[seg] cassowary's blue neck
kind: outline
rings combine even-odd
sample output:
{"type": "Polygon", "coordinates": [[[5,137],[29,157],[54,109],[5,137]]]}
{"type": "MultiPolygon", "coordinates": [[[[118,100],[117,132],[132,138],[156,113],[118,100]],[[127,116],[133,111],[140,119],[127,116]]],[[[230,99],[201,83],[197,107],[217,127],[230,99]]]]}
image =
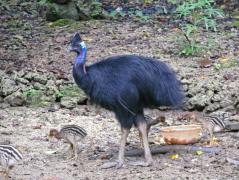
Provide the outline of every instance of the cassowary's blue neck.
{"type": "Polygon", "coordinates": [[[85,67],[85,63],[86,59],[87,49],[85,43],[82,41],[80,44],[81,49],[78,51],[77,50],[77,55],[75,61],[75,68],[79,70],[81,70],[78,68],[83,68],[83,72],[86,73],[85,67]]]}
{"type": "Polygon", "coordinates": [[[80,64],[85,64],[86,59],[87,49],[86,48],[82,48],[81,52],[79,53],[77,53],[76,60],[75,61],[75,65],[80,64]]]}

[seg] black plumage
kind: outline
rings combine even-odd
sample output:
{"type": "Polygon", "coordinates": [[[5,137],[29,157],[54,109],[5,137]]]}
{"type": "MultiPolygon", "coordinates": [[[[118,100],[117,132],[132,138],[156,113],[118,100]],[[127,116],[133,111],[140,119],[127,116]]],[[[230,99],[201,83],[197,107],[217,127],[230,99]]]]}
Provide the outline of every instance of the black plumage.
{"type": "Polygon", "coordinates": [[[181,86],[174,73],[166,64],[158,60],[146,57],[133,55],[127,55],[111,57],[89,66],[85,66],[86,52],[86,47],[79,34],[77,32],[71,41],[71,50],[77,53],[76,61],[73,70],[73,76],[75,81],[84,92],[90,97],[93,102],[100,105],[105,108],[114,112],[122,128],[126,130],[125,133],[127,139],[128,130],[134,125],[139,128],[139,132],[144,131],[145,127],[140,130],[139,125],[142,124],[146,124],[145,121],[143,109],[147,107],[172,106],[178,106],[182,103],[184,96],[181,89],[181,86]]]}

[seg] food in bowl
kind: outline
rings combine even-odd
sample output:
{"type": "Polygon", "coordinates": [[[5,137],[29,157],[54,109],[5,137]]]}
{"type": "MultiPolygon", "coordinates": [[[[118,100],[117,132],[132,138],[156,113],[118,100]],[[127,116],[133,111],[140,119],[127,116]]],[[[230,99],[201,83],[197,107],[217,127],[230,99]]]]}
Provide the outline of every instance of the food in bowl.
{"type": "Polygon", "coordinates": [[[183,145],[189,144],[193,144],[199,141],[200,140],[201,130],[202,130],[200,125],[196,125],[196,124],[194,125],[182,125],[178,126],[162,127],[160,133],[166,144],[183,145]]]}

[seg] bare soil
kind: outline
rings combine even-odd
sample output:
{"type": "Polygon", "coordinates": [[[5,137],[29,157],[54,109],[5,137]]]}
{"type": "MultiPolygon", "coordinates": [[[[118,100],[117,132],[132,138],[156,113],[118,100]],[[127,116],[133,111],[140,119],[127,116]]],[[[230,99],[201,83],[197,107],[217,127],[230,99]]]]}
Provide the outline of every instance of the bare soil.
{"type": "MultiPolygon", "coordinates": [[[[219,146],[224,150],[218,154],[205,154],[198,155],[194,153],[184,152],[179,152],[156,155],[154,155],[155,165],[151,167],[136,167],[128,164],[129,161],[143,160],[143,157],[127,157],[125,164],[122,169],[101,169],[101,165],[106,162],[116,160],[120,131],[119,126],[116,121],[113,114],[102,109],[100,113],[92,106],[80,106],[73,110],[61,109],[54,112],[48,112],[48,108],[36,109],[24,107],[5,109],[0,112],[5,121],[1,120],[1,141],[9,140],[15,146],[23,153],[24,158],[10,173],[11,179],[35,180],[36,179],[52,180],[65,179],[69,180],[76,179],[169,179],[238,179],[239,175],[239,170],[238,166],[228,163],[226,158],[238,158],[239,154],[238,146],[239,148],[238,138],[233,137],[236,133],[225,133],[216,135],[219,141],[219,146]],[[58,128],[66,124],[77,124],[86,129],[88,135],[81,143],[84,149],[80,154],[78,160],[73,160],[69,159],[70,154],[69,145],[63,142],[48,138],[48,133],[51,128],[58,128]],[[169,157],[173,154],[178,154],[179,156],[176,160],[169,157]]],[[[133,128],[128,140],[127,150],[135,148],[140,148],[140,143],[138,137],[138,132],[133,128]]],[[[153,127],[150,133],[150,138],[151,142],[155,142],[155,137],[157,137],[160,125],[153,127]]],[[[168,118],[176,118],[177,111],[173,113],[169,112],[166,114],[168,118]]],[[[146,110],[146,114],[151,115],[153,118],[158,112],[146,110]]]]}

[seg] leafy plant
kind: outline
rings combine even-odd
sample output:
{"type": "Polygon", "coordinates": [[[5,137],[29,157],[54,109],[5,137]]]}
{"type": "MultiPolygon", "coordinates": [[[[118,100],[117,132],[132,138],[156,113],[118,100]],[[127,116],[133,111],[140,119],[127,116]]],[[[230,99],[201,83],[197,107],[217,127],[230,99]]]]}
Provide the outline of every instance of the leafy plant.
{"type": "Polygon", "coordinates": [[[28,97],[26,98],[31,97],[32,97],[36,95],[37,93],[38,95],[38,90],[32,89],[30,89],[28,90],[24,92],[23,91],[23,96],[28,97]]]}
{"type": "Polygon", "coordinates": [[[140,10],[136,10],[134,14],[136,18],[140,19],[141,21],[145,21],[149,20],[149,16],[144,15],[142,11],[140,10]]]}
{"type": "Polygon", "coordinates": [[[125,17],[126,13],[121,9],[123,8],[117,8],[117,9],[112,11],[109,15],[111,18],[116,19],[122,18],[125,17]]]}
{"type": "Polygon", "coordinates": [[[91,12],[90,15],[91,17],[96,19],[98,18],[102,18],[103,14],[103,7],[102,3],[97,1],[93,1],[92,3],[91,1],[90,8],[91,12]]]}
{"type": "Polygon", "coordinates": [[[65,96],[65,92],[63,91],[58,91],[57,93],[56,91],[55,97],[57,98],[61,98],[65,96]]]}
{"type": "MultiPolygon", "coordinates": [[[[223,12],[219,9],[214,8],[213,6],[214,0],[185,0],[180,2],[182,3],[177,7],[176,12],[176,17],[179,18],[183,19],[186,23],[181,23],[183,24],[179,26],[179,28],[182,32],[186,40],[186,45],[184,45],[182,49],[180,54],[188,56],[188,55],[192,55],[196,53],[198,51],[198,47],[200,47],[200,43],[196,41],[196,35],[201,27],[205,29],[207,31],[211,30],[216,31],[217,29],[216,17],[223,17],[223,12]]],[[[173,0],[169,0],[173,3],[175,3],[175,1],[173,0]]]]}

